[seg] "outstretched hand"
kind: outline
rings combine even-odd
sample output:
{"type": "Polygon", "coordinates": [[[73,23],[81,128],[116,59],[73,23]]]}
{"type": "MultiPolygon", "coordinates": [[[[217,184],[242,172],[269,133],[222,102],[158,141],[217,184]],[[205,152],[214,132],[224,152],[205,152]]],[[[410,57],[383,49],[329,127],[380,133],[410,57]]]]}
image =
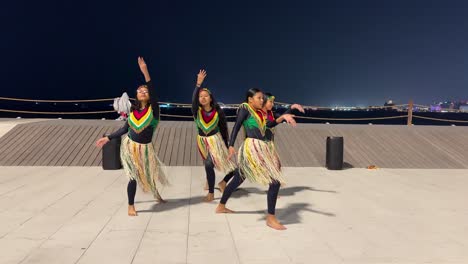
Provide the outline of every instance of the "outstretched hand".
{"type": "Polygon", "coordinates": [[[138,64],[140,68],[140,70],[144,73],[148,71],[147,65],[143,58],[144,57],[138,57],[138,64]]]}
{"type": "Polygon", "coordinates": [[[197,75],[197,85],[199,88],[202,84],[207,75],[207,72],[206,71],[202,69],[202,71],[201,69],[197,75]]]}
{"type": "Polygon", "coordinates": [[[102,137],[104,138],[100,138],[98,141],[97,139],[96,146],[100,148],[102,147],[110,141],[108,137],[102,137]]]}
{"type": "Polygon", "coordinates": [[[297,124],[294,118],[296,116],[289,114],[284,114],[283,117],[286,122],[290,125],[294,127],[297,125],[297,124]]]}
{"type": "Polygon", "coordinates": [[[305,111],[302,105],[298,104],[293,104],[291,107],[291,109],[297,109],[299,112],[304,113],[305,113],[305,111]]]}

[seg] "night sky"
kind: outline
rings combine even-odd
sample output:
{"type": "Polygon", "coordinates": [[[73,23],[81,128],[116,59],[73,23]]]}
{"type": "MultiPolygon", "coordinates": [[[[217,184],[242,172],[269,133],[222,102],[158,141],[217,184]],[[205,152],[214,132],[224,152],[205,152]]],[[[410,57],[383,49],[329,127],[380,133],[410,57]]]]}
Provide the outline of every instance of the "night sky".
{"type": "Polygon", "coordinates": [[[137,85],[143,81],[137,65],[137,55],[145,57],[161,98],[166,101],[189,102],[198,69],[205,68],[208,72],[207,85],[215,94],[218,100],[227,103],[239,103],[248,88],[256,87],[274,93],[279,101],[296,102],[308,105],[382,105],[388,98],[400,103],[407,103],[409,98],[424,104],[449,98],[468,99],[468,1],[361,1],[357,0],[331,1],[162,1],[150,0],[128,1],[28,1],[16,0],[3,2],[0,11],[1,36],[0,43],[0,96],[51,99],[77,99],[118,97],[124,90],[133,96],[137,85]]]}

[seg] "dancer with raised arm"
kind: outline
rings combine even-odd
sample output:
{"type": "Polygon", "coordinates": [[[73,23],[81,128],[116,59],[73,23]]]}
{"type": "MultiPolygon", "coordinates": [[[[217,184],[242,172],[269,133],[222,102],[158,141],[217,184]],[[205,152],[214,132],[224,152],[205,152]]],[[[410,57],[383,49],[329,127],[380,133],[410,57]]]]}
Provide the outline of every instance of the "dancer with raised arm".
{"type": "Polygon", "coordinates": [[[124,126],[110,135],[100,139],[95,143],[100,148],[114,138],[120,137],[127,134],[122,141],[120,153],[125,173],[129,178],[127,189],[128,201],[128,216],[137,216],[137,214],[134,204],[136,192],[137,182],[144,192],[152,192],[157,202],[165,202],[162,198],[158,190],[158,184],[167,185],[168,183],[163,166],[156,153],[152,142],[152,138],[160,119],[160,111],[157,94],[155,93],[151,78],[145,62],[143,58],[139,56],[138,61],[139,67],[145,78],[146,83],[138,87],[135,102],[132,106],[129,117],[124,126]]]}
{"type": "MultiPolygon", "coordinates": [[[[197,83],[193,93],[192,102],[192,113],[198,130],[197,141],[198,149],[203,159],[206,173],[206,177],[208,185],[208,193],[204,200],[210,202],[214,200],[215,174],[215,169],[227,174],[223,181],[229,181],[233,174],[236,167],[234,162],[228,159],[228,131],[226,118],[223,111],[215,99],[211,91],[207,88],[201,88],[204,80],[207,75],[205,70],[200,70],[197,76],[197,83]]],[[[224,186],[221,183],[219,184],[221,191],[224,191],[224,186]]]]}

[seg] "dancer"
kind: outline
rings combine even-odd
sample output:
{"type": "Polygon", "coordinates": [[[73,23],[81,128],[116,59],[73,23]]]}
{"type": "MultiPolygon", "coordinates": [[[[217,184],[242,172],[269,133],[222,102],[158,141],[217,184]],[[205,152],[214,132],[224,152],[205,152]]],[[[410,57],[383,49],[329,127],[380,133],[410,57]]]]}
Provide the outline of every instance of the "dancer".
{"type": "MultiPolygon", "coordinates": [[[[271,150],[269,146],[265,141],[265,134],[267,126],[267,119],[262,111],[263,105],[263,92],[256,88],[248,90],[245,102],[240,105],[237,116],[237,119],[232,132],[229,143],[229,158],[231,159],[236,152],[234,146],[237,135],[243,125],[246,137],[239,151],[238,158],[238,163],[239,169],[235,174],[231,182],[228,184],[216,209],[216,213],[233,213],[231,209],[226,208],[226,204],[233,191],[242,184],[246,177],[251,181],[265,185],[269,185],[267,198],[268,210],[268,214],[266,218],[266,222],[269,227],[279,230],[287,229],[275,218],[275,210],[278,192],[281,184],[285,182],[282,176],[279,158],[271,150]]],[[[276,123],[280,123],[285,120],[291,125],[295,125],[294,115],[286,114],[276,119],[276,123]]],[[[273,125],[269,121],[268,126],[273,125]]]]}
{"type": "MultiPolygon", "coordinates": [[[[277,154],[276,147],[274,141],[275,128],[278,124],[275,120],[281,116],[273,111],[275,97],[270,93],[264,93],[264,105],[262,110],[266,116],[268,124],[265,134],[265,139],[271,150],[275,156],[279,157],[278,152],[277,154]]],[[[295,110],[296,110],[302,113],[306,113],[304,109],[301,105],[297,104],[293,104],[286,110],[284,114],[291,114],[295,110]]],[[[281,197],[278,193],[278,199],[281,197]]],[[[281,162],[280,165],[281,167],[281,162]]]]}
{"type": "MultiPolygon", "coordinates": [[[[271,122],[266,127],[265,135],[265,139],[267,143],[275,154],[275,155],[279,155],[276,153],[276,149],[273,142],[274,140],[274,131],[277,124],[276,119],[282,116],[274,112],[273,111],[275,97],[270,93],[264,93],[263,103],[263,107],[262,109],[263,113],[267,118],[267,122],[271,122]]],[[[298,104],[293,104],[282,114],[291,114],[295,110],[296,110],[302,113],[306,113],[305,112],[302,106],[298,104]]],[[[227,183],[234,175],[233,173],[226,175],[222,181],[217,185],[224,190],[227,183]]],[[[278,200],[280,197],[278,195],[278,200]]]]}
{"type": "MultiPolygon", "coordinates": [[[[274,137],[275,129],[274,129],[278,124],[275,120],[281,116],[273,111],[273,109],[275,101],[275,96],[274,96],[270,93],[264,93],[264,104],[262,110],[266,116],[269,123],[269,125],[267,125],[267,128],[265,133],[265,137],[266,141],[273,145],[274,141],[274,137]]],[[[290,114],[295,110],[296,110],[302,113],[306,113],[302,105],[298,104],[293,104],[283,113],[286,114],[290,114]]],[[[274,146],[271,147],[274,149],[274,146]]]]}
{"type": "Polygon", "coordinates": [[[225,173],[228,173],[223,181],[218,184],[222,192],[226,184],[222,184],[224,180],[228,181],[234,173],[235,165],[228,157],[228,131],[226,118],[224,113],[215,99],[212,93],[206,88],[200,88],[207,75],[205,70],[200,70],[197,76],[197,83],[193,93],[192,104],[192,113],[198,129],[197,141],[198,149],[204,161],[205,168],[208,187],[208,193],[204,200],[210,202],[214,200],[215,170],[216,169],[225,173]]]}
{"type": "Polygon", "coordinates": [[[144,192],[152,192],[155,198],[159,202],[165,202],[159,193],[157,186],[157,182],[164,186],[168,184],[162,163],[158,158],[152,143],[152,138],[160,119],[160,110],[157,96],[153,91],[153,85],[145,62],[143,58],[139,56],[138,61],[139,67],[145,78],[146,83],[138,87],[136,96],[137,100],[132,106],[129,118],[124,126],[107,137],[103,137],[96,142],[97,147],[101,147],[114,138],[120,137],[127,133],[129,134],[123,138],[120,153],[125,173],[129,178],[129,182],[127,187],[128,203],[128,216],[138,216],[134,206],[134,202],[137,185],[137,181],[144,192]]]}

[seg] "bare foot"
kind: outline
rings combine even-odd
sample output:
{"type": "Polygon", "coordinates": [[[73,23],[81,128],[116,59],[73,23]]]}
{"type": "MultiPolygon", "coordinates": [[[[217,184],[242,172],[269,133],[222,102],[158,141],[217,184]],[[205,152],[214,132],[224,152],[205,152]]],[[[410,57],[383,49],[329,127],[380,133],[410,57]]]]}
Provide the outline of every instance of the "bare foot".
{"type": "Polygon", "coordinates": [[[226,208],[224,204],[218,204],[218,205],[215,212],[218,214],[225,213],[233,213],[235,212],[231,210],[227,208],[226,208]]]}
{"type": "Polygon", "coordinates": [[[204,188],[204,190],[209,190],[209,186],[207,181],[204,188]]]}
{"type": "Polygon", "coordinates": [[[278,221],[274,215],[268,214],[266,220],[266,225],[276,230],[286,230],[287,228],[278,221]]]}
{"type": "Polygon", "coordinates": [[[137,213],[135,209],[134,205],[129,205],[128,208],[128,216],[137,216],[137,213]]]}
{"type": "Polygon", "coordinates": [[[227,184],[226,183],[224,180],[220,182],[219,181],[218,186],[219,188],[221,193],[223,193],[225,189],[227,184]]]}
{"type": "Polygon", "coordinates": [[[206,197],[204,199],[205,202],[210,202],[214,200],[214,193],[208,193],[206,197]]]}

